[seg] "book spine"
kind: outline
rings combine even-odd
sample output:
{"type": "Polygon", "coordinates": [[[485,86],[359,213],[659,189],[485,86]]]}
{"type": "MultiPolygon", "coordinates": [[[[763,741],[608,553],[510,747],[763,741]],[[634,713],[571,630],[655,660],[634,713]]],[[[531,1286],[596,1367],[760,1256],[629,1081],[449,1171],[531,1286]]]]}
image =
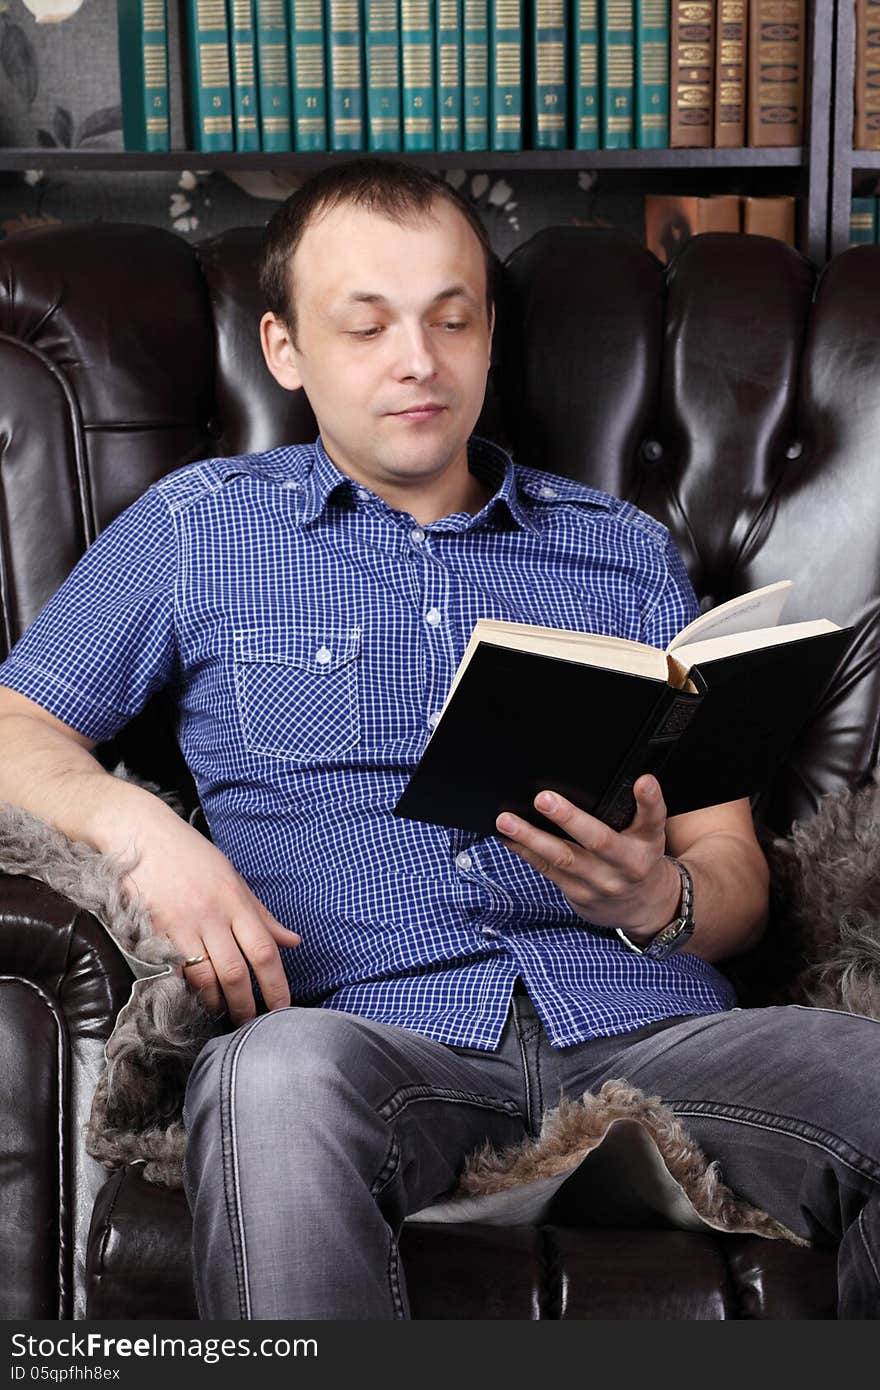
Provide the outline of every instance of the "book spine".
{"type": "Polygon", "coordinates": [[[534,0],[532,15],[531,73],[532,81],[532,148],[562,149],[567,147],[568,49],[568,32],[565,0],[534,0]]]}
{"type": "Polygon", "coordinates": [[[849,245],[868,244],[874,244],[877,239],[877,199],[873,197],[866,197],[856,196],[851,199],[849,245]]]}
{"type": "Polygon", "coordinates": [[[880,148],[880,0],[856,0],[856,70],[854,92],[854,148],[871,150],[880,148]]]}
{"type": "Polygon", "coordinates": [[[669,62],[670,40],[670,0],[636,0],[635,13],[636,37],[636,147],[646,149],[669,148],[669,62]]]}
{"type": "Polygon", "coordinates": [[[489,149],[488,20],[488,0],[463,0],[464,14],[463,64],[464,72],[464,139],[466,151],[485,151],[489,149]]]}
{"type": "Polygon", "coordinates": [[[745,143],[746,88],[745,84],[747,41],[747,0],[719,0],[717,22],[715,68],[715,108],[714,145],[719,148],[743,147],[745,143]]]}
{"type": "Polygon", "coordinates": [[[669,689],[661,698],[640,732],[592,814],[615,830],[625,829],[631,822],[637,808],[633,788],[636,779],[646,774],[656,776],[662,788],[662,770],[684,731],[688,728],[702,701],[703,695],[669,689]]]}
{"type": "Polygon", "coordinates": [[[186,0],[191,94],[192,134],[195,149],[205,152],[234,150],[234,143],[228,25],[224,0],[186,0]]]}
{"type": "Polygon", "coordinates": [[[117,24],[124,149],[128,151],[168,151],[170,147],[169,96],[167,30],[165,0],[117,0],[117,24]]]}
{"type": "Polygon", "coordinates": [[[460,151],[463,147],[463,95],[462,40],[463,8],[462,0],[437,0],[435,37],[436,67],[435,87],[437,95],[437,150],[442,151],[460,151]]]}
{"type": "Polygon", "coordinates": [[[670,145],[674,148],[703,148],[711,146],[713,132],[715,41],[715,13],[714,0],[672,0],[671,49],[671,120],[670,145]]]}
{"type": "Polygon", "coordinates": [[[574,144],[576,149],[596,149],[600,148],[599,97],[599,0],[572,0],[572,73],[574,144]]]}
{"type": "Polygon", "coordinates": [[[365,148],[364,115],[364,87],[362,45],[362,13],[360,0],[326,0],[325,22],[327,70],[329,93],[329,142],[331,150],[363,152],[365,148]]]}
{"type": "Polygon", "coordinates": [[[364,0],[365,63],[367,87],[367,123],[368,147],[370,151],[401,151],[400,21],[397,0],[364,0]]]}
{"type": "Polygon", "coordinates": [[[290,63],[293,110],[293,144],[296,151],[327,151],[327,99],[325,61],[324,0],[290,0],[288,13],[290,34],[290,63]]]}
{"type": "Polygon", "coordinates": [[[435,8],[434,0],[400,0],[401,53],[402,63],[402,88],[403,146],[405,151],[421,152],[434,150],[434,89],[433,85],[435,8]]]}
{"type": "Polygon", "coordinates": [[[748,138],[750,147],[797,147],[803,140],[805,0],[751,0],[749,16],[748,138]]]}
{"type": "Polygon", "coordinates": [[[286,0],[255,0],[256,49],[259,96],[261,148],[265,151],[290,151],[292,146],[289,40],[286,0]]]}
{"type": "Polygon", "coordinates": [[[230,28],[231,73],[233,100],[233,119],[236,151],[258,151],[260,147],[260,135],[258,123],[259,110],[255,63],[255,31],[254,0],[228,0],[227,18],[230,28]]]}
{"type": "Polygon", "coordinates": [[[490,126],[491,146],[493,150],[520,150],[522,145],[523,85],[523,19],[522,0],[489,0],[489,50],[490,126]]]}
{"type": "Polygon", "coordinates": [[[791,194],[777,196],[744,196],[742,200],[743,208],[743,231],[750,234],[767,236],[782,241],[791,246],[795,246],[795,228],[796,200],[791,194]]]}
{"type": "Polygon", "coordinates": [[[602,147],[612,149],[629,149],[634,147],[634,0],[602,0],[602,147]]]}

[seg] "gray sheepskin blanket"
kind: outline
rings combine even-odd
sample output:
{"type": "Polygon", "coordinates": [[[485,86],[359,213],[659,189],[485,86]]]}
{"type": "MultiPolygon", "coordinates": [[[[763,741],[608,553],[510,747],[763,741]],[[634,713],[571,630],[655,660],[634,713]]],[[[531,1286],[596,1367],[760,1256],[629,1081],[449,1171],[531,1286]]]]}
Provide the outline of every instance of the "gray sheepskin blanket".
{"type": "MultiPolygon", "coordinates": [[[[36,878],[96,917],[113,936],[132,969],[134,986],[105,1050],[106,1067],[94,1095],[86,1137],[86,1151],[109,1169],[141,1161],[147,1181],[181,1187],[185,1137],[180,1116],[186,1079],[199,1050],[223,1025],[213,1021],[182,979],[180,957],[167,938],[153,936],[147,911],[121,889],[121,880],[132,865],[98,853],[16,807],[0,805],[0,871],[36,878]]],[[[683,1227],[746,1232],[804,1242],[731,1193],[667,1106],[619,1080],[547,1112],[540,1137],[500,1153],[485,1149],[471,1156],[452,1198],[409,1219],[511,1221],[541,1220],[550,1200],[580,1182],[578,1209],[582,1214],[601,1191],[601,1217],[623,1223],[627,1216],[615,1209],[613,1192],[628,1171],[627,1187],[643,1194],[643,1209],[629,1215],[642,1222],[653,1214],[683,1227]]],[[[825,796],[818,813],[784,839],[763,837],[773,883],[773,926],[761,946],[733,974],[743,1003],[793,1002],[850,1010],[880,1019],[880,788],[874,780],[861,790],[825,796]]]]}

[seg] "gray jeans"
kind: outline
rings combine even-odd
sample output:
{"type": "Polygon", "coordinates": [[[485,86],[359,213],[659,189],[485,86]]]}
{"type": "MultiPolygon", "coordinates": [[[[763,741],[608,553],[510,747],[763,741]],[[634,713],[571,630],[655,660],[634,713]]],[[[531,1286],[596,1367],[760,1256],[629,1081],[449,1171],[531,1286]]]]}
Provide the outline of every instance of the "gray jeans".
{"type": "Polygon", "coordinates": [[[554,1050],[526,994],[516,993],[498,1050],[484,1052],[440,1044],[414,1032],[327,1009],[296,1007],[269,1013],[206,1045],[196,1061],[187,1089],[184,1119],[188,1134],[185,1183],[193,1218],[193,1254],[200,1315],[215,1319],[392,1319],[408,1317],[407,1293],[395,1239],[405,1218],[455,1187],[465,1156],[487,1140],[499,1148],[537,1134],[543,1111],[616,1077],[663,1097],[732,1189],[797,1232],[819,1243],[839,1242],[839,1317],[880,1318],[880,1024],[861,1016],[796,1006],[746,1010],[683,1019],[554,1050]]]}

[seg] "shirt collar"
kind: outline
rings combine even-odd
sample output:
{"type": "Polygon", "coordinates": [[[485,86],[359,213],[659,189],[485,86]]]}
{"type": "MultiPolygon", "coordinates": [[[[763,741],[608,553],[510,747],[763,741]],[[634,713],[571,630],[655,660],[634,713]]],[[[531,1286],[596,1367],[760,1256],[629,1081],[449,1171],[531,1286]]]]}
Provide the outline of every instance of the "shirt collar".
{"type": "MultiPolygon", "coordinates": [[[[503,448],[488,440],[472,434],[468,442],[468,465],[471,472],[492,491],[492,495],[480,513],[470,519],[468,525],[485,522],[500,510],[505,510],[513,522],[522,529],[537,533],[541,529],[524,508],[519,492],[513,461],[503,448]]],[[[327,454],[319,434],[313,446],[313,465],[304,486],[304,495],[300,518],[303,525],[311,522],[322,513],[331,497],[340,489],[352,499],[361,485],[340,471],[327,454]]]]}

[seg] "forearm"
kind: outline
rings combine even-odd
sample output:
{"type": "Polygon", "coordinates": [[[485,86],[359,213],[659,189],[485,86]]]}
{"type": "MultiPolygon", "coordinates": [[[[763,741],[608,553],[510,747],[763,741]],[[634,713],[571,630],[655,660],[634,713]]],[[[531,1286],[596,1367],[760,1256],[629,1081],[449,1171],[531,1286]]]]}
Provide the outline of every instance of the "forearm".
{"type": "Polygon", "coordinates": [[[135,827],[142,829],[156,821],[163,822],[176,814],[156,796],[142,788],[106,772],[87,747],[47,723],[20,712],[0,712],[0,799],[22,808],[53,825],[70,838],[83,841],[104,852],[127,854],[134,846],[135,827]]]}
{"type": "Polygon", "coordinates": [[[696,929],[687,947],[689,952],[711,962],[720,961],[741,954],[755,944],[765,930],[767,919],[769,873],[766,860],[757,842],[726,831],[716,831],[700,837],[677,856],[686,864],[694,879],[694,912],[696,929]]]}

